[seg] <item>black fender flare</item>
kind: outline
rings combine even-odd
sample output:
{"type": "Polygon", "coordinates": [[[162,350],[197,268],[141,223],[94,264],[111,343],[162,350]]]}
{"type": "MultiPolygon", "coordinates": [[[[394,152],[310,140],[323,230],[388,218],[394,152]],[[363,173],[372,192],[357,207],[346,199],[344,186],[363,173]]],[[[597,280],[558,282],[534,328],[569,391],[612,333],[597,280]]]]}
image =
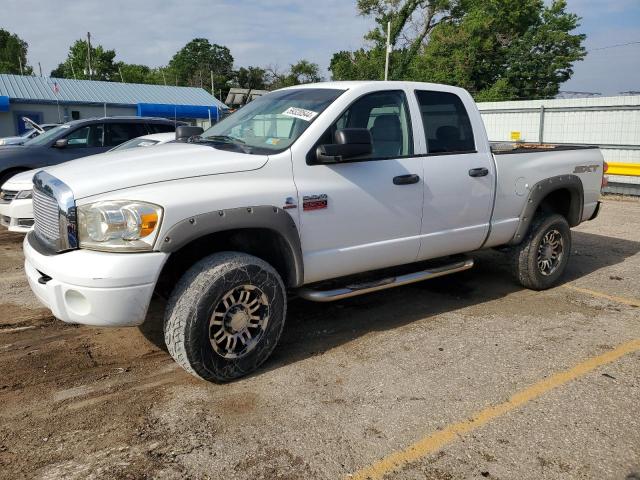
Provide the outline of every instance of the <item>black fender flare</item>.
{"type": "Polygon", "coordinates": [[[544,199],[550,194],[558,190],[564,189],[568,190],[571,196],[570,206],[567,220],[570,226],[573,227],[581,223],[584,206],[584,189],[582,181],[578,176],[570,174],[566,174],[545,179],[535,184],[530,190],[529,195],[519,219],[519,223],[515,233],[509,244],[515,245],[521,242],[524,238],[529,228],[535,213],[544,199]]]}
{"type": "Polygon", "coordinates": [[[172,254],[193,241],[210,234],[238,229],[259,228],[273,231],[281,236],[289,250],[291,255],[288,275],[290,279],[290,286],[295,287],[304,284],[304,267],[300,237],[294,219],[284,210],[275,206],[264,205],[220,210],[198,215],[181,220],[169,228],[159,242],[159,251],[172,254]]]}

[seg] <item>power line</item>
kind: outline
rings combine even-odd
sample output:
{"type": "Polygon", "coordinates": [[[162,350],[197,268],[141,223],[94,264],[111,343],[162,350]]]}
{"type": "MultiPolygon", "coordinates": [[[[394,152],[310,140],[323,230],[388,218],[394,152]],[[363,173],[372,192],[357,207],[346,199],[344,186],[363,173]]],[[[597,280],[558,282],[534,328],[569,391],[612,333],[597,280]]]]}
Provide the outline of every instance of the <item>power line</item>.
{"type": "Polygon", "coordinates": [[[620,44],[611,45],[602,47],[596,48],[589,50],[591,52],[601,50],[614,48],[632,45],[639,44],[640,44],[640,41],[635,41],[631,42],[620,44]]]}

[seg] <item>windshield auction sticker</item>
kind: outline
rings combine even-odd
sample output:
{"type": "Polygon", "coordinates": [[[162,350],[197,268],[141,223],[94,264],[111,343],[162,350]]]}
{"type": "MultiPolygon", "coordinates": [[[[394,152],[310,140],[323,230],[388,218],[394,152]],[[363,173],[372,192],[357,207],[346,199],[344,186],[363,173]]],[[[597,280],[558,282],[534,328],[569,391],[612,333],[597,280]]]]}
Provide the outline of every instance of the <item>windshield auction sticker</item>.
{"type": "Polygon", "coordinates": [[[318,115],[318,112],[296,107],[289,107],[286,111],[281,114],[283,115],[300,119],[304,120],[308,122],[310,121],[318,115]]]}

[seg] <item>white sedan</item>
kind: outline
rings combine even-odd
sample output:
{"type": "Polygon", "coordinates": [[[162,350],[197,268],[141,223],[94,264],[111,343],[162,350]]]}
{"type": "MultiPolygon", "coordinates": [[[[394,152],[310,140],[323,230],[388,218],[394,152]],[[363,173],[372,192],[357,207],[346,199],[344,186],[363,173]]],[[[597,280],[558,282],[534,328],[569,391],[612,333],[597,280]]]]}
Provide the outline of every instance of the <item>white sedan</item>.
{"type": "MultiPolygon", "coordinates": [[[[32,201],[32,183],[33,177],[41,168],[19,173],[5,182],[0,193],[0,224],[13,232],[26,233],[32,229],[34,224],[34,219],[32,201]]],[[[133,148],[148,147],[167,143],[176,139],[175,132],[168,132],[148,135],[132,139],[110,150],[110,152],[133,148]]]]}

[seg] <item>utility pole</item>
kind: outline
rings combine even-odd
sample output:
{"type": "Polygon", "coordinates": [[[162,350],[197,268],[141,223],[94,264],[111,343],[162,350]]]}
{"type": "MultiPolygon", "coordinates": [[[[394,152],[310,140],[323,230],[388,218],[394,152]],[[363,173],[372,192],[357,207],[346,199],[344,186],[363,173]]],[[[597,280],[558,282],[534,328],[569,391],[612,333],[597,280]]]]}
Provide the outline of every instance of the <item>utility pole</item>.
{"type": "Polygon", "coordinates": [[[22,59],[21,61],[21,57],[22,56],[18,55],[19,64],[20,68],[20,71],[21,75],[24,75],[23,68],[22,59]]]}
{"type": "Polygon", "coordinates": [[[165,73],[164,69],[161,69],[164,83],[165,86],[167,86],[165,73]]]}
{"type": "Polygon", "coordinates": [[[214,97],[215,96],[214,83],[214,75],[212,70],[210,71],[211,81],[211,93],[214,97]]]}
{"type": "Polygon", "coordinates": [[[121,79],[121,82],[124,83],[124,81],[122,71],[120,65],[118,68],[121,79]]]}
{"type": "Polygon", "coordinates": [[[74,59],[72,58],[70,63],[72,72],[74,79],[74,80],[78,80],[77,79],[73,63],[74,61],[74,59]]]}
{"type": "Polygon", "coordinates": [[[42,63],[38,62],[40,77],[42,77],[42,71],[41,64],[42,63]]]}
{"type": "Polygon", "coordinates": [[[90,32],[87,32],[88,55],[87,57],[88,59],[88,75],[90,80],[92,79],[91,60],[91,36],[90,32]]]}
{"type": "Polygon", "coordinates": [[[387,39],[386,52],[385,71],[384,80],[387,81],[388,79],[389,66],[390,54],[392,50],[391,44],[390,43],[391,23],[389,20],[387,27],[387,39]]]}

